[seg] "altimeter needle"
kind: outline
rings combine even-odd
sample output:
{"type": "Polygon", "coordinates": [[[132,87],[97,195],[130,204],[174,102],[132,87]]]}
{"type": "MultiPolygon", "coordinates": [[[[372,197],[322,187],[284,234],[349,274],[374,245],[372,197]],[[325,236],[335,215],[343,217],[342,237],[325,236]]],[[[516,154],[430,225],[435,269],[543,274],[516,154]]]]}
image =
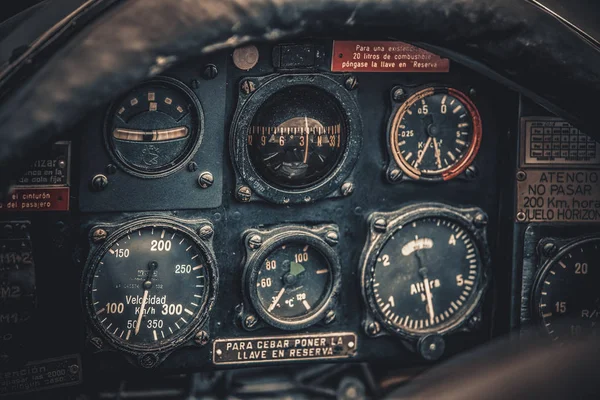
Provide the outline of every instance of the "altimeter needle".
{"type": "Polygon", "coordinates": [[[430,284],[429,279],[425,277],[423,281],[425,287],[426,295],[427,302],[430,320],[430,323],[433,324],[434,322],[434,317],[435,315],[433,307],[432,296],[430,288],[430,284]]]}
{"type": "Polygon", "coordinates": [[[274,299],[271,305],[269,306],[268,311],[271,312],[276,306],[279,301],[283,295],[286,289],[284,286],[279,292],[277,296],[274,299]]]}

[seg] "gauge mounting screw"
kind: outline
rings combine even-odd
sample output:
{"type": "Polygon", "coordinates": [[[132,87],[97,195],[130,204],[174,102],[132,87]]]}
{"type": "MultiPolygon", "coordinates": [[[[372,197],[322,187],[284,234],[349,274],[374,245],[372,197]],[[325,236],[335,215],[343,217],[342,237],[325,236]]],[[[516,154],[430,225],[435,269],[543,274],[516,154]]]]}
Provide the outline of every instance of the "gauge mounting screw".
{"type": "Polygon", "coordinates": [[[329,310],[326,314],[323,321],[326,324],[330,324],[335,320],[336,316],[335,311],[333,310],[329,310]]]}
{"type": "Polygon", "coordinates": [[[198,235],[203,239],[208,239],[213,236],[214,232],[214,230],[212,226],[210,225],[204,225],[198,229],[198,235]]]}
{"type": "Polygon", "coordinates": [[[486,214],[479,212],[481,213],[477,213],[473,219],[473,223],[476,224],[474,225],[480,228],[486,226],[488,221],[488,218],[486,214]]]}
{"type": "Polygon", "coordinates": [[[549,258],[555,255],[557,251],[557,247],[553,242],[549,241],[545,241],[542,243],[541,250],[542,248],[542,253],[545,257],[549,258]]]}
{"type": "Polygon", "coordinates": [[[153,368],[158,362],[158,357],[154,354],[149,353],[151,354],[145,354],[140,356],[138,360],[140,366],[144,368],[153,368]]]}
{"type": "Polygon", "coordinates": [[[519,181],[524,181],[527,177],[527,173],[524,171],[522,170],[518,170],[516,174],[516,179],[519,181]]]}
{"type": "Polygon", "coordinates": [[[108,184],[108,179],[105,175],[101,174],[97,174],[92,178],[91,185],[93,190],[98,192],[104,190],[108,184]]]}
{"type": "Polygon", "coordinates": [[[354,76],[350,76],[346,79],[345,84],[345,86],[347,90],[353,90],[357,88],[358,86],[358,81],[356,77],[354,76]]]}
{"type": "Polygon", "coordinates": [[[201,330],[195,335],[194,340],[195,344],[199,346],[203,346],[207,344],[209,341],[209,336],[207,332],[203,330],[201,330]]]}
{"type": "Polygon", "coordinates": [[[383,218],[378,218],[374,221],[373,228],[378,232],[385,232],[387,229],[387,221],[383,218]]]}
{"type": "Polygon", "coordinates": [[[333,246],[337,245],[339,241],[339,236],[337,232],[332,230],[326,233],[325,239],[327,243],[333,246]]]}
{"type": "Polygon", "coordinates": [[[478,175],[479,172],[478,171],[477,167],[473,165],[469,165],[465,171],[465,175],[467,179],[475,179],[478,175]]]}
{"type": "Polygon", "coordinates": [[[252,194],[251,189],[247,186],[240,186],[237,190],[236,195],[237,199],[242,202],[249,202],[252,194]]]}
{"type": "Polygon", "coordinates": [[[256,90],[256,84],[252,81],[248,79],[247,79],[243,81],[242,82],[240,86],[241,89],[244,94],[248,95],[252,93],[256,90]]]}
{"type": "Polygon", "coordinates": [[[253,315],[248,315],[244,320],[244,324],[247,329],[251,329],[255,327],[258,321],[256,317],[253,315]]]}
{"type": "Polygon", "coordinates": [[[249,245],[250,249],[255,250],[261,247],[263,242],[261,236],[257,234],[253,234],[248,240],[248,247],[249,245]]]}
{"type": "Polygon", "coordinates": [[[104,231],[106,230],[99,228],[101,229],[97,229],[93,232],[92,237],[93,242],[97,243],[102,241],[106,239],[107,235],[107,231],[104,231]]]}
{"type": "Polygon", "coordinates": [[[198,178],[198,183],[200,187],[204,189],[208,188],[213,185],[214,181],[214,177],[212,173],[207,171],[205,171],[200,174],[198,178]]]}
{"type": "Polygon", "coordinates": [[[371,336],[373,336],[377,335],[380,331],[380,326],[378,322],[374,321],[374,322],[369,323],[367,327],[366,328],[366,333],[371,336]]]}
{"type": "Polygon", "coordinates": [[[187,165],[187,170],[190,172],[195,172],[198,168],[198,166],[196,162],[192,161],[187,165]]]}
{"type": "Polygon", "coordinates": [[[342,185],[341,190],[341,192],[343,196],[348,196],[352,194],[354,190],[354,186],[352,182],[346,182],[342,185]]]}
{"type": "Polygon", "coordinates": [[[393,92],[392,97],[395,102],[399,102],[403,100],[405,93],[404,89],[400,88],[396,88],[393,92]]]}
{"type": "Polygon", "coordinates": [[[388,174],[388,176],[389,180],[393,182],[398,180],[402,175],[402,171],[399,169],[392,169],[388,174]]]}
{"type": "Polygon", "coordinates": [[[218,71],[217,67],[213,64],[209,64],[204,67],[202,74],[203,78],[207,80],[211,80],[217,77],[218,73],[218,71]]]}
{"type": "Polygon", "coordinates": [[[418,350],[423,358],[429,361],[433,361],[439,359],[443,355],[445,348],[445,342],[443,338],[439,335],[434,334],[432,335],[428,335],[421,338],[418,343],[418,350]]]}
{"type": "Polygon", "coordinates": [[[105,170],[107,174],[112,175],[116,173],[117,171],[117,167],[113,164],[108,164],[105,168],[105,170]]]}

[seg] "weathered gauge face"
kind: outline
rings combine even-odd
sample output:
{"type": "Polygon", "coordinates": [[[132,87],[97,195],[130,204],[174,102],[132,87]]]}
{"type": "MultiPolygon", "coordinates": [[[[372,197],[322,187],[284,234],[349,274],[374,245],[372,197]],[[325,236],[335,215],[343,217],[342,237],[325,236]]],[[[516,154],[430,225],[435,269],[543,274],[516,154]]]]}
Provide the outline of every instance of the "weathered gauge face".
{"type": "Polygon", "coordinates": [[[127,172],[148,177],[164,175],[177,169],[190,157],[198,144],[202,120],[201,109],[194,93],[181,83],[169,78],[156,78],[140,85],[129,92],[111,107],[107,118],[105,135],[108,148],[112,156],[127,172]]]}
{"type": "Polygon", "coordinates": [[[248,137],[247,147],[251,162],[257,173],[270,184],[276,187],[287,189],[303,188],[316,184],[330,175],[339,164],[345,151],[347,138],[346,125],[339,103],[332,95],[320,88],[304,85],[298,85],[285,88],[275,93],[263,103],[255,115],[247,133],[248,137]]]}
{"type": "Polygon", "coordinates": [[[478,293],[482,265],[478,249],[472,234],[458,223],[441,217],[428,217],[412,221],[394,232],[380,250],[370,271],[369,290],[376,313],[381,320],[394,330],[411,335],[443,331],[465,319],[465,314],[471,307],[478,293]]]}
{"type": "Polygon", "coordinates": [[[207,267],[207,257],[196,241],[186,233],[172,227],[156,225],[144,227],[127,232],[110,244],[92,268],[89,283],[87,304],[96,327],[105,335],[122,346],[134,349],[150,350],[160,349],[163,345],[172,343],[196,327],[207,301],[207,287],[211,284],[207,267]]]}
{"type": "Polygon", "coordinates": [[[554,341],[559,341],[588,336],[597,336],[599,332],[600,294],[600,269],[598,264],[600,259],[600,238],[592,238],[577,242],[569,246],[563,251],[544,268],[538,279],[535,292],[534,313],[538,315],[545,329],[554,341]]]}
{"type": "Polygon", "coordinates": [[[407,175],[414,179],[449,180],[463,172],[472,162],[479,148],[482,134],[480,117],[475,105],[462,93],[454,89],[431,87],[420,91],[408,98],[393,117],[390,135],[391,152],[396,162],[407,175]]]}
{"type": "Polygon", "coordinates": [[[281,245],[273,250],[259,267],[256,284],[257,296],[261,307],[274,318],[281,320],[302,318],[316,311],[328,300],[332,287],[332,273],[329,262],[321,252],[311,245],[299,243],[289,243],[281,245]]]}

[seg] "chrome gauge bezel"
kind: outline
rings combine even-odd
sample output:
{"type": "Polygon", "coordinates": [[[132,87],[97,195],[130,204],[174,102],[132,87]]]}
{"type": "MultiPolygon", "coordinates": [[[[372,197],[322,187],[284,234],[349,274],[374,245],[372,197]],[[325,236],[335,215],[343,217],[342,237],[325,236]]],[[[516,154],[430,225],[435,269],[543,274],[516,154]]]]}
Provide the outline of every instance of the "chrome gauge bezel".
{"type": "Polygon", "coordinates": [[[261,77],[245,78],[241,80],[237,106],[230,132],[231,157],[234,162],[237,187],[247,185],[251,190],[252,194],[249,201],[254,201],[260,199],[277,204],[309,203],[328,196],[342,196],[341,186],[351,173],[358,158],[362,144],[362,120],[354,93],[343,86],[346,76],[340,75],[312,74],[275,74],[261,77]],[[251,161],[247,145],[247,133],[256,114],[267,100],[279,91],[295,86],[311,86],[328,93],[336,100],[345,123],[346,133],[346,145],[342,155],[337,164],[329,174],[313,185],[299,189],[286,189],[275,187],[263,178],[256,170],[251,161]]]}
{"type": "MultiPolygon", "coordinates": [[[[419,339],[429,335],[443,335],[465,329],[471,318],[480,312],[481,304],[488,287],[491,274],[491,259],[486,236],[486,229],[487,215],[480,209],[475,207],[467,208],[459,208],[439,203],[418,203],[390,212],[374,212],[369,217],[369,232],[360,260],[360,275],[363,300],[366,307],[366,312],[363,325],[367,334],[371,336],[378,336],[382,334],[390,334],[411,342],[415,342],[419,339]],[[375,302],[372,281],[372,268],[375,263],[380,252],[389,239],[404,226],[416,220],[433,217],[446,219],[456,223],[469,233],[474,241],[481,260],[481,267],[477,282],[473,289],[474,294],[465,306],[450,320],[433,329],[418,331],[407,331],[393,324],[382,315],[375,302]],[[477,215],[485,217],[480,224],[474,219],[477,215]],[[379,325],[386,330],[371,328],[379,325]],[[379,225],[385,220],[384,226],[379,225]]],[[[470,324],[474,327],[478,324],[470,324]]]]}
{"type": "Polygon", "coordinates": [[[201,238],[195,231],[201,227],[209,225],[212,230],[212,224],[206,220],[186,220],[161,217],[145,217],[130,221],[114,224],[99,224],[92,227],[89,232],[90,252],[84,268],[82,283],[82,302],[90,330],[88,339],[93,348],[98,351],[117,350],[125,354],[134,356],[132,361],[146,367],[145,360],[149,355],[155,358],[152,366],[175,349],[188,344],[200,328],[206,324],[209,314],[214,304],[218,285],[218,276],[217,263],[212,244],[212,237],[201,238]],[[155,346],[149,345],[127,344],[122,341],[117,341],[103,329],[96,317],[91,299],[91,290],[95,273],[99,263],[112,246],[128,234],[147,227],[160,228],[168,228],[184,235],[196,245],[202,252],[206,260],[205,265],[207,281],[204,299],[192,321],[181,331],[176,333],[170,340],[155,346]],[[107,239],[99,241],[92,235],[100,229],[108,233],[107,239]]]}
{"type": "Polygon", "coordinates": [[[338,253],[334,248],[337,242],[327,242],[327,234],[334,234],[339,237],[338,227],[334,225],[323,225],[315,227],[309,227],[297,225],[288,225],[267,230],[251,229],[243,233],[243,240],[246,251],[243,276],[243,291],[246,311],[242,317],[242,326],[251,330],[261,327],[260,323],[254,327],[248,327],[244,317],[254,312],[267,324],[273,327],[284,330],[299,330],[313,325],[328,318],[327,314],[331,312],[335,313],[338,298],[341,287],[341,266],[338,253]],[[267,257],[280,246],[287,243],[298,243],[307,244],[315,248],[328,261],[331,272],[331,282],[328,293],[320,305],[302,317],[285,319],[276,317],[266,311],[258,299],[257,286],[258,272],[267,257]],[[263,241],[258,248],[251,242],[251,238],[258,236],[263,241]]]}
{"type": "Polygon", "coordinates": [[[194,156],[201,145],[204,134],[204,129],[205,125],[203,108],[196,94],[186,85],[176,79],[164,76],[158,76],[143,81],[126,93],[121,96],[109,106],[104,119],[103,131],[104,145],[107,152],[112,160],[120,169],[129,174],[144,179],[162,178],[170,175],[178,171],[186,165],[194,156]],[[185,95],[194,108],[194,111],[198,118],[196,130],[190,133],[194,136],[183,155],[173,162],[170,166],[155,172],[144,171],[131,165],[123,158],[115,148],[110,137],[110,133],[111,119],[117,111],[116,108],[130,92],[138,87],[154,83],[170,86],[185,95]]]}

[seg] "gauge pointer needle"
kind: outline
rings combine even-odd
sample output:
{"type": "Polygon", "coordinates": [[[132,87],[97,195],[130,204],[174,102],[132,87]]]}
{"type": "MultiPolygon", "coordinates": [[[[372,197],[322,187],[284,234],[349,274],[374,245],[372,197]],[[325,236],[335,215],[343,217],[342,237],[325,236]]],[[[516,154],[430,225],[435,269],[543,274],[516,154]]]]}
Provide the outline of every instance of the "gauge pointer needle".
{"type": "Polygon", "coordinates": [[[305,125],[306,135],[305,142],[306,142],[304,158],[303,163],[306,164],[307,162],[308,157],[309,139],[309,131],[308,120],[306,116],[305,117],[305,125]]]}
{"type": "Polygon", "coordinates": [[[279,292],[277,296],[274,299],[271,305],[269,306],[268,311],[271,312],[276,306],[279,301],[283,295],[286,289],[284,286],[279,292]]]}
{"type": "Polygon", "coordinates": [[[142,304],[139,313],[136,325],[135,332],[136,336],[139,332],[142,318],[144,314],[146,302],[147,302],[149,291],[147,288],[144,292],[142,300],[142,304]]]}
{"type": "Polygon", "coordinates": [[[434,137],[433,141],[435,150],[435,155],[437,162],[438,168],[442,168],[441,157],[440,158],[441,153],[436,139],[434,137]]]}
{"type": "Polygon", "coordinates": [[[432,296],[430,288],[430,282],[427,275],[427,269],[422,266],[421,258],[416,250],[414,253],[416,258],[417,258],[419,269],[418,271],[422,278],[423,278],[423,282],[425,289],[427,305],[428,310],[430,319],[430,323],[433,324],[435,315],[432,296]]]}
{"type": "Polygon", "coordinates": [[[423,150],[416,161],[415,166],[414,164],[415,169],[421,162],[422,161],[425,154],[428,149],[433,138],[431,135],[426,142],[423,150]]]}

